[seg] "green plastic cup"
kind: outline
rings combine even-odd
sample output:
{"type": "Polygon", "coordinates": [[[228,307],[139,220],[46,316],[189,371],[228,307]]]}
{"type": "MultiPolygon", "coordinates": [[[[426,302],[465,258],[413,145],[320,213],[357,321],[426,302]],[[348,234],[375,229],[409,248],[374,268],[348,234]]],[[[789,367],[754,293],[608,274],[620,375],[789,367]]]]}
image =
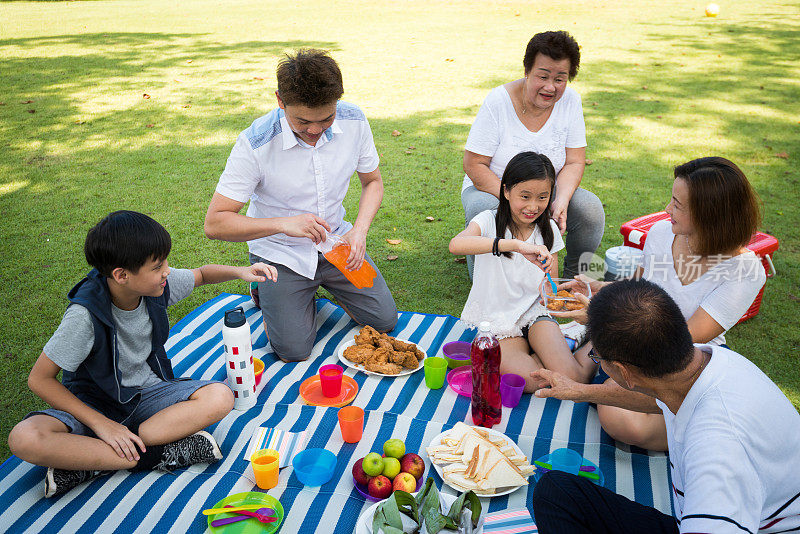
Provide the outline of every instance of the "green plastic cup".
{"type": "Polygon", "coordinates": [[[444,358],[438,357],[429,357],[424,360],[424,367],[425,381],[428,388],[433,389],[438,389],[443,387],[446,376],[448,363],[444,358]]]}

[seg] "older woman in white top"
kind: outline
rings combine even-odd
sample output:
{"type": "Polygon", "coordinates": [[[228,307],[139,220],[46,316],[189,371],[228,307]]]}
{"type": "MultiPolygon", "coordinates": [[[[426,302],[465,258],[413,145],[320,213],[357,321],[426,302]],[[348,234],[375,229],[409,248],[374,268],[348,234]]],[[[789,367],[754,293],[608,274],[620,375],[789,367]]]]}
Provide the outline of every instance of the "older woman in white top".
{"type": "MultiPolygon", "coordinates": [[[[724,333],[737,323],[751,305],[767,278],[758,255],[746,248],[760,221],[760,211],[757,196],[742,171],[728,159],[706,156],[675,167],[671,198],[666,208],[671,220],[657,223],[649,230],[644,249],[644,264],[637,275],[661,286],[677,304],[686,319],[693,342],[717,345],[725,344],[724,333]]],[[[653,450],[667,450],[667,437],[663,417],[651,397],[625,390],[602,374],[594,384],[579,384],[544,369],[531,375],[544,381],[536,396],[597,403],[599,419],[604,430],[616,440],[653,450]],[[621,407],[634,405],[647,408],[650,413],[637,413],[621,407]]],[[[572,317],[580,322],[584,321],[585,312],[553,313],[554,316],[572,317]]],[[[592,281],[592,293],[613,282],[592,281]]],[[[579,351],[590,355],[591,345],[587,344],[579,351]]]]}
{"type": "MultiPolygon", "coordinates": [[[[579,67],[580,55],[578,44],[566,31],[537,33],[528,43],[523,61],[524,77],[493,89],[486,98],[472,126],[465,148],[464,163],[465,176],[462,191],[462,200],[467,224],[480,212],[497,208],[500,191],[500,179],[509,160],[520,152],[531,151],[546,155],[552,163],[557,174],[556,191],[552,204],[552,215],[562,233],[567,232],[566,253],[563,273],[570,277],[577,274],[580,255],[585,252],[594,252],[602,238],[605,222],[602,204],[595,195],[579,187],[584,172],[586,139],[580,96],[566,84],[576,76],[579,67]]],[[[468,268],[472,276],[472,257],[468,256],[468,268]]]]}

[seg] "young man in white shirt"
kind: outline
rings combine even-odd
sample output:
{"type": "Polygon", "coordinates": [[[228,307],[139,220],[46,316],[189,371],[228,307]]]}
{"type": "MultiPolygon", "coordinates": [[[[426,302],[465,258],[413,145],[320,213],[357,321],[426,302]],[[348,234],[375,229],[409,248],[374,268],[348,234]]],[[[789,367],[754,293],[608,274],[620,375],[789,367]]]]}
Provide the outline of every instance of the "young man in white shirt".
{"type": "Polygon", "coordinates": [[[534,490],[533,505],[537,525],[541,533],[630,532],[689,532],[740,533],[800,531],[800,482],[791,467],[800,463],[800,415],[777,386],[749,360],[724,347],[692,344],[688,328],[679,307],[663,289],[648,281],[628,281],[607,285],[591,300],[588,309],[588,333],[594,347],[591,355],[620,386],[654,397],[665,418],[668,438],[674,517],[622,497],[581,477],[556,471],[545,473],[534,490]]]}
{"type": "Polygon", "coordinates": [[[355,321],[385,332],[393,329],[397,321],[397,309],[385,281],[366,252],[366,234],[383,198],[383,183],[370,127],[363,112],[356,106],[338,100],[343,93],[342,75],[336,62],[323,51],[301,50],[280,62],[277,71],[278,89],[276,93],[279,108],[258,119],[238,137],[212,199],[205,218],[205,233],[210,238],[236,242],[248,241],[251,262],[263,261],[279,269],[278,284],[258,284],[257,293],[268,337],[274,351],[283,361],[300,361],[309,358],[315,339],[315,315],[314,294],[320,285],[329,290],[355,321]],[[314,245],[324,240],[327,232],[342,235],[352,248],[346,264],[349,269],[358,269],[365,260],[377,271],[372,288],[357,289],[317,251],[314,245]],[[353,225],[344,220],[345,212],[342,203],[354,171],[358,174],[362,187],[357,216],[353,225]],[[245,216],[239,213],[248,200],[250,204],[245,216]]]}

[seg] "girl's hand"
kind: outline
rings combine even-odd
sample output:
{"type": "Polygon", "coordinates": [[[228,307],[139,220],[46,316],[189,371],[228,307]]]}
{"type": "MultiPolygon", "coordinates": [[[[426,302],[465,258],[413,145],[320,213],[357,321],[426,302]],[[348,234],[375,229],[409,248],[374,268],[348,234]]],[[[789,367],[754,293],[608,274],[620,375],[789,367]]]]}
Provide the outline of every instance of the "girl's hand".
{"type": "Polygon", "coordinates": [[[553,257],[545,245],[534,245],[524,242],[520,242],[517,251],[529,261],[540,267],[544,271],[548,271],[553,261],[553,257]]]}
{"type": "Polygon", "coordinates": [[[581,310],[559,311],[548,310],[551,316],[561,318],[571,319],[583,325],[585,325],[588,321],[588,316],[586,311],[589,304],[589,298],[581,292],[573,292],[575,298],[585,306],[581,310]]]}
{"type": "Polygon", "coordinates": [[[120,458],[124,458],[130,461],[138,461],[140,457],[136,447],[143,452],[147,451],[145,445],[139,436],[130,431],[127,427],[108,418],[104,418],[102,422],[98,423],[91,427],[99,439],[111,446],[120,458]]]}
{"type": "Polygon", "coordinates": [[[257,262],[249,266],[241,267],[241,270],[239,278],[248,282],[263,282],[268,279],[276,283],[278,273],[276,267],[261,262],[257,262]],[[263,277],[260,273],[263,273],[263,277]]]}
{"type": "Polygon", "coordinates": [[[352,270],[356,270],[362,266],[366,252],[366,233],[353,227],[351,230],[342,236],[345,241],[347,241],[350,246],[350,254],[347,259],[347,269],[352,270]]]}

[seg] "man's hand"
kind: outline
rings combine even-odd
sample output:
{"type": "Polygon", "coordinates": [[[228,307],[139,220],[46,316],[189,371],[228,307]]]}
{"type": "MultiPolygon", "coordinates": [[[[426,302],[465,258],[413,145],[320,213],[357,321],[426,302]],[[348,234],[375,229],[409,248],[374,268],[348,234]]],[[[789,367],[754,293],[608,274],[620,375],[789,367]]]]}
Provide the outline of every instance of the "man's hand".
{"type": "Polygon", "coordinates": [[[540,245],[534,245],[520,241],[517,252],[524,256],[527,260],[533,263],[544,271],[548,271],[552,263],[553,258],[547,247],[540,245]]]}
{"type": "Polygon", "coordinates": [[[547,398],[551,397],[563,400],[569,400],[577,402],[584,402],[584,396],[581,390],[585,385],[574,381],[556,372],[543,368],[530,373],[531,377],[540,381],[542,387],[535,392],[536,397],[547,398]]]}
{"type": "Polygon", "coordinates": [[[99,438],[113,448],[120,458],[125,458],[130,461],[137,461],[141,458],[136,448],[137,444],[142,453],[146,451],[145,445],[139,436],[135,434],[123,425],[104,417],[104,420],[99,423],[94,424],[91,428],[99,438]]]}
{"type": "Polygon", "coordinates": [[[366,252],[366,232],[353,227],[352,229],[342,236],[345,241],[347,241],[351,249],[350,254],[347,259],[347,269],[352,270],[356,270],[362,266],[366,252]]]}
{"type": "Polygon", "coordinates": [[[551,208],[551,215],[557,224],[562,235],[566,231],[567,211],[570,199],[562,199],[557,197],[552,201],[551,208]]]}
{"type": "Polygon", "coordinates": [[[564,311],[547,310],[554,317],[571,319],[583,325],[585,325],[588,321],[587,309],[590,299],[585,295],[579,292],[575,292],[574,295],[576,299],[584,305],[584,308],[578,310],[564,311]]]}
{"type": "Polygon", "coordinates": [[[258,262],[251,265],[240,267],[239,278],[242,280],[249,282],[262,282],[268,279],[276,283],[278,273],[276,267],[260,262],[258,262]]]}
{"type": "Polygon", "coordinates": [[[323,219],[313,214],[307,213],[300,215],[284,218],[282,226],[283,233],[289,236],[296,237],[305,237],[310,239],[316,244],[325,240],[326,231],[330,233],[330,225],[323,219]]]}

